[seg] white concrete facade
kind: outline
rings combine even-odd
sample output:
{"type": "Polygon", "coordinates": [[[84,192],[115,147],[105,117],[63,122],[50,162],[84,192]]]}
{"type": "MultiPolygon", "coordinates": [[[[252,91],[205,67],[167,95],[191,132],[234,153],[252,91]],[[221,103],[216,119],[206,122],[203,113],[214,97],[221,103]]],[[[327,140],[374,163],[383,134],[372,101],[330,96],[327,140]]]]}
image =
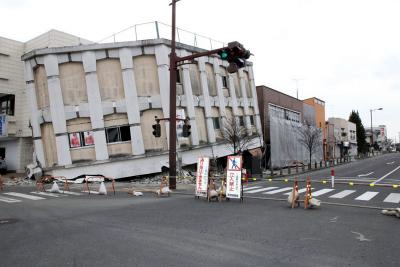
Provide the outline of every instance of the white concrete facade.
{"type": "Polygon", "coordinates": [[[327,143],[330,144],[334,144],[334,147],[331,147],[330,150],[333,157],[338,158],[348,155],[353,156],[357,155],[357,141],[356,124],[341,118],[328,118],[328,127],[333,128],[329,132],[327,143]]]}
{"type": "Polygon", "coordinates": [[[21,56],[25,53],[35,49],[47,47],[58,47],[68,45],[88,44],[90,41],[75,36],[55,30],[52,30],[26,42],[22,42],[0,37],[0,100],[10,97],[14,99],[13,107],[7,111],[1,110],[0,113],[6,116],[6,130],[0,137],[0,149],[5,152],[5,158],[9,171],[24,172],[26,165],[32,162],[33,146],[34,141],[32,141],[32,132],[29,119],[32,111],[29,107],[29,100],[33,101],[32,97],[32,85],[25,85],[24,72],[25,63],[21,60],[21,56]]]}
{"type": "MultiPolygon", "coordinates": [[[[94,44],[65,47],[38,49],[24,55],[26,89],[29,93],[30,116],[36,153],[42,165],[49,174],[71,178],[84,174],[98,174],[118,178],[160,172],[162,167],[168,164],[169,122],[162,121],[162,136],[158,138],[153,137],[151,125],[155,123],[154,116],[161,118],[169,118],[169,63],[170,41],[163,39],[105,44],[94,44]],[[85,139],[92,135],[94,142],[85,139]],[[78,142],[72,141],[77,136],[78,142]]],[[[184,65],[178,68],[182,79],[177,86],[183,90],[176,96],[177,109],[182,109],[192,125],[190,138],[178,138],[178,153],[183,165],[195,164],[199,156],[222,157],[232,153],[227,143],[217,137],[221,135],[220,130],[215,128],[215,118],[223,120],[226,116],[243,117],[245,126],[249,135],[254,137],[249,149],[260,147],[261,126],[252,67],[251,63],[236,74],[227,74],[226,69],[228,63],[222,61],[216,56],[199,58],[193,66],[184,65]],[[193,87],[200,88],[200,94],[195,93],[193,87]],[[239,89],[240,97],[235,96],[239,89]],[[225,86],[223,79],[227,81],[225,86]]],[[[177,52],[181,56],[202,50],[178,43],[177,52]]]]}

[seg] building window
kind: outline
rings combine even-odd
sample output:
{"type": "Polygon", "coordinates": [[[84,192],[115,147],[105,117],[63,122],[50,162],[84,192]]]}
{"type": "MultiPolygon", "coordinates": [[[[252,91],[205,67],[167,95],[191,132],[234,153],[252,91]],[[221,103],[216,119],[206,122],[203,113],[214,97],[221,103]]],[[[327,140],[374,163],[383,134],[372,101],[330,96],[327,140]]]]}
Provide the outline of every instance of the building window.
{"type": "Polygon", "coordinates": [[[94,141],[93,132],[91,131],[86,131],[82,132],[79,132],[69,133],[69,138],[70,148],[75,148],[94,145],[94,141]]]}
{"type": "Polygon", "coordinates": [[[240,116],[238,117],[239,121],[239,126],[244,126],[244,120],[243,116],[240,116]]]}
{"type": "Polygon", "coordinates": [[[220,128],[220,121],[218,117],[214,117],[212,118],[213,122],[213,125],[215,130],[219,130],[220,128]]]}
{"type": "Polygon", "coordinates": [[[0,114],[12,115],[12,116],[14,115],[15,103],[15,96],[13,95],[6,95],[1,97],[0,98],[0,114]]]}
{"type": "Polygon", "coordinates": [[[254,117],[252,114],[250,117],[250,123],[253,127],[254,125],[254,117]]]}
{"type": "Polygon", "coordinates": [[[228,88],[227,81],[227,77],[226,76],[222,76],[222,85],[224,88],[228,88]]]}
{"type": "Polygon", "coordinates": [[[118,142],[131,141],[130,128],[129,126],[119,126],[121,127],[117,127],[107,128],[105,129],[106,133],[107,144],[108,143],[114,143],[118,142]]]}
{"type": "Polygon", "coordinates": [[[181,78],[181,73],[180,69],[177,69],[176,72],[176,82],[178,83],[182,83],[181,78]]]}

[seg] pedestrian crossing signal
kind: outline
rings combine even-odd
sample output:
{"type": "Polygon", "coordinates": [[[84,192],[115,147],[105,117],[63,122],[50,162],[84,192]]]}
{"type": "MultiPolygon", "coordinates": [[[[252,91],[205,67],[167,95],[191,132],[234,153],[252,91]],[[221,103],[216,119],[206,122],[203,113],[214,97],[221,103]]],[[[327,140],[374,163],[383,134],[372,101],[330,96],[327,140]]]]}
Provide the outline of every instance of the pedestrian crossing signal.
{"type": "Polygon", "coordinates": [[[153,124],[152,126],[153,128],[153,132],[152,132],[155,137],[161,137],[161,126],[158,122],[157,124],[153,124]]]}

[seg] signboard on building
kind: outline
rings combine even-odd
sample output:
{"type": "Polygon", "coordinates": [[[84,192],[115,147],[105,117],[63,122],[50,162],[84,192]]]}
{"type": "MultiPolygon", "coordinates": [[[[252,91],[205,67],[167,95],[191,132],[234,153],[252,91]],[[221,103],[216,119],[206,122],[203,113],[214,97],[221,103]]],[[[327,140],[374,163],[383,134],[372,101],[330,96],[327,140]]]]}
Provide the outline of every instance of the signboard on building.
{"type": "Polygon", "coordinates": [[[4,115],[0,115],[0,136],[7,136],[7,115],[3,114],[4,115]]]}
{"type": "Polygon", "coordinates": [[[242,165],[242,157],[240,156],[228,156],[227,171],[226,192],[226,197],[229,198],[241,198],[241,179],[242,171],[241,173],[242,165]]]}
{"type": "Polygon", "coordinates": [[[207,195],[208,183],[209,163],[209,158],[207,157],[200,157],[198,160],[197,168],[196,181],[196,193],[195,191],[196,196],[202,196],[206,197],[207,195]]]}

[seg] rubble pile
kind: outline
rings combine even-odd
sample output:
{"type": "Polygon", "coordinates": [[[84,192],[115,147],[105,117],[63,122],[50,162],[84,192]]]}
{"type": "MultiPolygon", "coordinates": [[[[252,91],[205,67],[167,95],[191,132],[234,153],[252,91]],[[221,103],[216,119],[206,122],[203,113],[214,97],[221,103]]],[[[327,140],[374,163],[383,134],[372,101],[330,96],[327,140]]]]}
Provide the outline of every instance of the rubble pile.
{"type": "MultiPolygon", "coordinates": [[[[130,182],[134,184],[155,185],[159,185],[161,182],[163,177],[168,175],[159,174],[159,175],[144,177],[137,179],[131,180],[130,182]]],[[[176,181],[177,184],[195,184],[195,182],[196,178],[188,173],[184,173],[187,174],[182,177],[178,177],[176,181]]]]}
{"type": "Polygon", "coordinates": [[[397,216],[395,217],[400,218],[400,208],[388,208],[390,209],[386,209],[382,210],[382,214],[392,216],[397,216]]]}
{"type": "Polygon", "coordinates": [[[30,185],[34,182],[24,177],[15,177],[17,176],[5,177],[3,175],[2,179],[5,186],[9,186],[26,185],[30,185]]]}

